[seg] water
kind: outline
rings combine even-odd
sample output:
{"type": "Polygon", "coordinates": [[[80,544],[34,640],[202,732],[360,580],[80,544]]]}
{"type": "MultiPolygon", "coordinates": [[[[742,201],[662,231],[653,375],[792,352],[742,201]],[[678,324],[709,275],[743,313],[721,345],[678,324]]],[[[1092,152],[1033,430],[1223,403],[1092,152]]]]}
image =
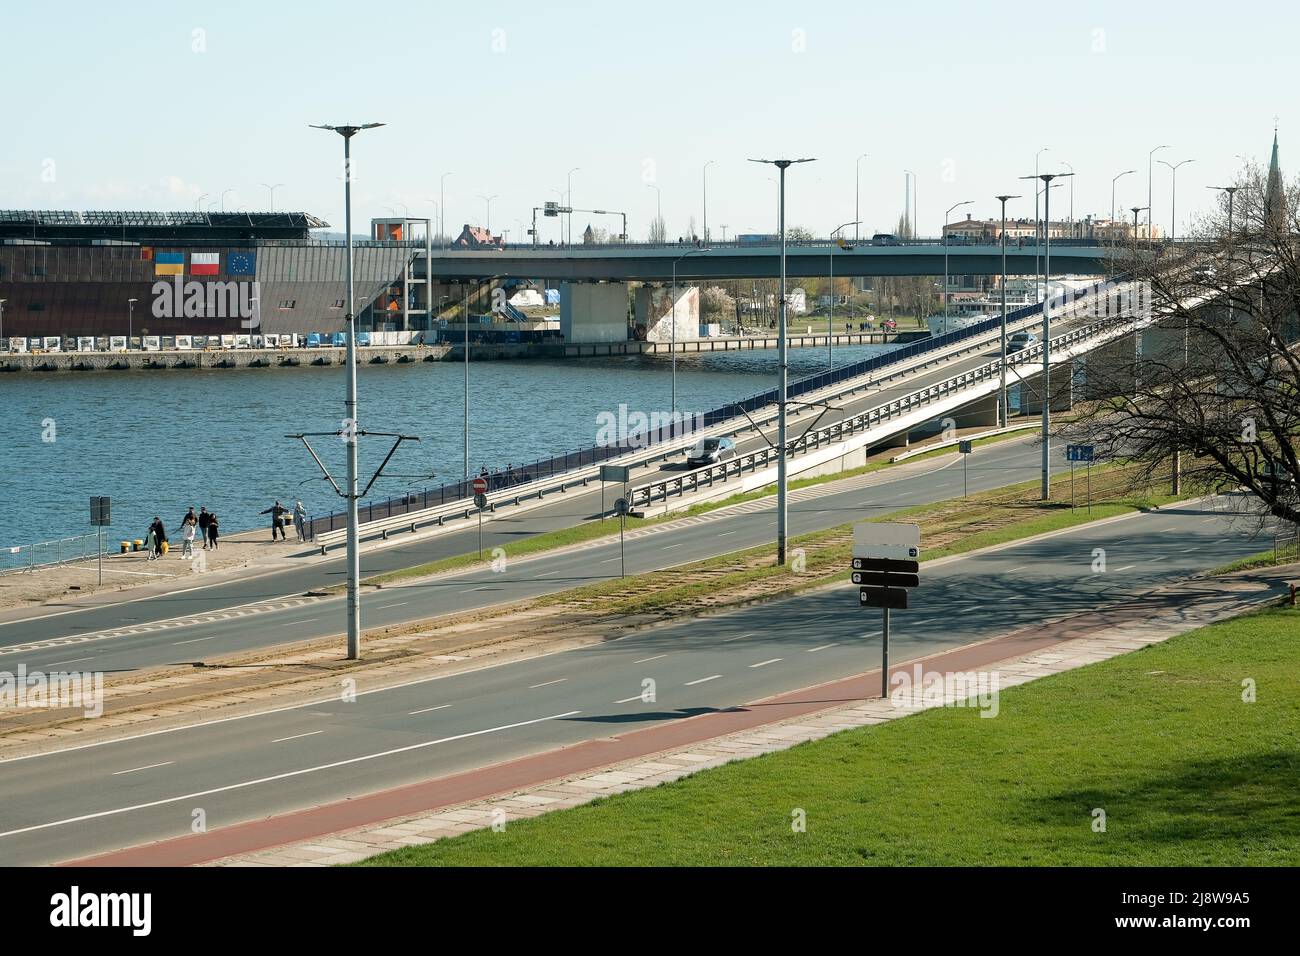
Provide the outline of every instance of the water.
{"type": "MultiPolygon", "coordinates": [[[[196,370],[0,375],[0,423],[6,436],[0,460],[0,547],[87,532],[90,495],[112,496],[112,539],[142,537],[155,514],[174,529],[190,505],[216,511],[226,533],[268,524],[258,513],[277,499],[287,504],[301,498],[310,515],[343,508],[300,442],[284,436],[293,432],[336,432],[343,417],[344,370],[310,367],[294,369],[196,370]]],[[[562,361],[487,361],[471,363],[471,469],[516,465],[595,444],[599,415],[626,403],[630,411],[668,413],[671,405],[669,356],[636,356],[562,361]]],[[[443,362],[359,367],[360,423],[363,429],[419,435],[420,443],[405,443],[370,493],[376,499],[457,479],[463,470],[463,364],[443,362]]],[[[678,409],[686,413],[702,412],[775,386],[776,350],[678,356],[678,409]]],[[[825,349],[790,350],[791,380],[825,369],[825,349]]],[[[343,442],[327,435],[311,442],[341,484],[345,462],[343,442]]],[[[390,446],[387,439],[370,437],[360,440],[361,478],[366,482],[390,446]]],[[[884,345],[836,348],[837,366],[881,353],[884,345]]]]}

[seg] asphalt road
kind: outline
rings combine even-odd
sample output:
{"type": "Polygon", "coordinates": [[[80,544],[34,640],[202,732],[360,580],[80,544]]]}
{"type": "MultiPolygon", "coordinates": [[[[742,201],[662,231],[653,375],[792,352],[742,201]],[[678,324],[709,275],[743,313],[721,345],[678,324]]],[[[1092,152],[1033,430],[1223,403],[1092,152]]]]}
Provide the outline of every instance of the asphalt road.
{"type": "MultiPolygon", "coordinates": [[[[338,634],[344,629],[344,596],[272,601],[241,610],[195,611],[169,622],[134,622],[121,629],[76,634],[72,640],[57,632],[52,641],[17,640],[18,630],[0,629],[8,647],[0,647],[0,669],[14,669],[19,661],[31,669],[89,669],[110,673],[171,664],[183,664],[231,653],[338,634]]],[[[484,565],[425,581],[364,594],[363,625],[369,628],[387,626],[524,599],[617,577],[621,566],[617,539],[559,553],[510,561],[510,544],[527,533],[528,518],[501,516],[486,524],[486,548],[501,546],[508,556],[501,572],[484,565]]],[[[1041,451],[1028,437],[980,447],[968,464],[950,459],[915,463],[902,472],[887,470],[793,492],[788,513],[792,536],[892,512],[909,506],[961,497],[964,469],[969,466],[969,489],[973,494],[1039,475],[1041,451]]],[[[624,550],[627,572],[632,575],[775,541],[775,500],[769,497],[711,513],[644,528],[628,534],[624,550]]],[[[362,557],[363,575],[382,571],[384,552],[362,557]]],[[[47,619],[66,628],[70,615],[47,619]]],[[[1058,453],[1056,471],[1069,468],[1058,453]]],[[[608,520],[610,533],[617,533],[616,519],[608,520]]],[[[182,593],[175,600],[183,602],[193,597],[182,593]]]]}
{"type": "MultiPolygon", "coordinates": [[[[209,829],[343,799],[749,701],[878,667],[880,613],[858,609],[856,588],[847,585],[831,593],[818,592],[640,632],[617,641],[359,695],[351,704],[334,700],[0,763],[5,798],[0,805],[0,865],[47,863],[189,833],[194,810],[203,809],[209,829]],[[641,697],[647,678],[655,683],[656,701],[648,704],[641,697]]],[[[926,568],[912,610],[894,613],[890,661],[895,664],[1085,609],[1127,599],[1262,547],[1234,526],[1224,498],[1210,502],[1140,515],[926,568]],[[1095,572],[1096,548],[1106,549],[1106,571],[1095,572]]]]}

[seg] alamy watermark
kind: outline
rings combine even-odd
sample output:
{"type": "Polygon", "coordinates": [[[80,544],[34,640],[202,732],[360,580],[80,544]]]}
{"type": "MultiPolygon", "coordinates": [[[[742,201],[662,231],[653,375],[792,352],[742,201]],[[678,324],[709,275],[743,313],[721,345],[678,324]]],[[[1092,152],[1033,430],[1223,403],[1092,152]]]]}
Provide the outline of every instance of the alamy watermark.
{"type": "Polygon", "coordinates": [[[250,329],[259,328],[261,307],[260,284],[257,280],[249,281],[184,281],[181,276],[175,276],[171,282],[164,280],[155,281],[151,289],[153,296],[152,313],[155,318],[164,319],[189,318],[220,319],[239,318],[241,328],[250,329]]]}
{"type": "Polygon", "coordinates": [[[684,436],[704,429],[704,413],[650,411],[629,411],[628,404],[620,403],[617,413],[605,410],[597,415],[596,445],[600,447],[624,447],[637,448],[646,447],[655,442],[684,436]]]}
{"type": "Polygon", "coordinates": [[[945,706],[979,708],[981,718],[995,718],[999,711],[1000,674],[996,671],[958,672],[925,671],[918,662],[910,673],[904,670],[895,672],[890,677],[890,701],[893,706],[904,709],[916,709],[945,706]]]}
{"type": "Polygon", "coordinates": [[[80,708],[88,719],[103,715],[103,672],[61,671],[52,672],[28,671],[25,664],[19,664],[16,672],[0,671],[0,708],[42,708],[47,709],[80,708]]]}

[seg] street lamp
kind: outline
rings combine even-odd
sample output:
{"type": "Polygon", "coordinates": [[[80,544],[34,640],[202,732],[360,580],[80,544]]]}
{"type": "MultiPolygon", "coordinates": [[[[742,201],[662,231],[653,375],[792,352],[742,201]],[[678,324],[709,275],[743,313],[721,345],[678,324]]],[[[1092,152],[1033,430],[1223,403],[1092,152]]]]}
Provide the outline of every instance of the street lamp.
{"type": "Polygon", "coordinates": [[[1136,172],[1131,169],[1118,173],[1112,180],[1112,199],[1110,220],[1113,228],[1113,224],[1115,220],[1116,190],[1116,184],[1118,179],[1124,176],[1136,172]]]}
{"type": "Polygon", "coordinates": [[[707,170],[709,166],[715,164],[717,161],[709,161],[704,164],[702,172],[703,188],[703,243],[709,244],[709,234],[707,224],[707,170]]]}
{"type": "Polygon", "coordinates": [[[1004,428],[1008,426],[1009,413],[1007,399],[1007,314],[1006,291],[1006,204],[1009,199],[1022,198],[1018,195],[999,195],[995,197],[1001,202],[1001,225],[1000,238],[1002,263],[1001,270],[1001,348],[1000,425],[1004,428]]]}
{"type": "MultiPolygon", "coordinates": [[[[1041,498],[1045,501],[1050,499],[1050,284],[1050,231],[1044,229],[1044,262],[1043,267],[1045,296],[1042,300],[1043,322],[1043,333],[1042,350],[1043,362],[1042,381],[1040,386],[1042,405],[1042,459],[1041,498]]],[[[1050,223],[1050,189],[1055,178],[1073,177],[1074,173],[1046,173],[1020,179],[1034,179],[1043,181],[1044,220],[1050,223]]]]}
{"type": "Polygon", "coordinates": [[[270,212],[274,213],[274,193],[275,189],[285,185],[282,183],[271,184],[263,183],[259,184],[269,189],[270,197],[270,212]]]}
{"type": "Polygon", "coordinates": [[[673,263],[672,268],[672,326],[670,334],[671,364],[671,413],[675,414],[676,408],[676,333],[677,279],[676,274],[677,264],[685,258],[695,255],[700,255],[712,250],[708,249],[692,249],[676,259],[673,263]]]}
{"type": "MultiPolygon", "coordinates": [[[[1205,189],[1215,189],[1227,192],[1227,241],[1232,242],[1232,200],[1241,186],[1206,186],[1205,189]]],[[[1,298],[0,302],[4,302],[1,298]]]]}
{"type": "Polygon", "coordinates": [[[499,194],[493,194],[492,196],[488,196],[481,194],[477,194],[478,198],[483,199],[486,205],[486,221],[485,225],[490,238],[491,234],[490,215],[490,204],[493,199],[499,198],[499,194]]]}
{"type": "Polygon", "coordinates": [[[855,223],[855,242],[860,241],[860,230],[857,228],[860,224],[860,163],[863,158],[867,158],[869,154],[859,154],[855,161],[855,223]]]}
{"type": "Polygon", "coordinates": [[[196,200],[196,212],[201,212],[201,206],[204,199],[208,198],[209,194],[204,193],[199,196],[196,200]]]}
{"type": "Polygon", "coordinates": [[[828,256],[829,263],[830,301],[828,316],[828,339],[827,346],[828,370],[833,369],[832,352],[833,320],[833,313],[836,295],[834,284],[834,262],[835,250],[839,244],[835,241],[837,233],[849,225],[859,226],[858,220],[842,224],[832,231],[830,237],[832,241],[828,256]]]}
{"type": "MultiPolygon", "coordinates": [[[[1040,260],[1042,220],[1039,214],[1038,191],[1035,195],[1035,259],[1036,291],[1041,297],[1041,293],[1038,287],[1041,277],[1040,260]]],[[[1035,153],[1035,179],[1039,174],[1039,162],[1042,151],[1050,151],[1050,147],[1042,147],[1035,153]]]]}
{"type": "MultiPolygon", "coordinates": [[[[1074,227],[1073,202],[1073,185],[1074,181],[1072,177],[1070,181],[1069,210],[1069,215],[1068,219],[1070,228],[1069,233],[1071,238],[1075,238],[1074,227]]],[[[1062,160],[1062,164],[1068,167],[1072,176],[1074,173],[1074,167],[1068,162],[1062,160]]]]}
{"type": "Polygon", "coordinates": [[[440,188],[439,211],[440,222],[439,229],[441,236],[444,249],[447,248],[448,239],[445,227],[445,179],[453,173],[447,172],[440,175],[440,188]]]}
{"type": "Polygon", "coordinates": [[[777,563],[783,567],[786,562],[787,520],[787,389],[788,367],[787,336],[785,191],[785,177],[787,168],[794,164],[812,162],[812,158],[771,160],[753,158],[749,161],[774,165],[779,169],[779,225],[781,248],[779,290],[780,297],[778,343],[778,484],[777,522],[778,526],[777,563]]]}
{"type": "Polygon", "coordinates": [[[973,201],[962,201],[948,208],[945,213],[943,229],[944,267],[943,307],[944,317],[944,328],[947,329],[947,321],[949,309],[949,272],[947,228],[950,215],[953,210],[962,206],[972,204],[973,201]]]}
{"type": "Polygon", "coordinates": [[[915,175],[912,171],[905,169],[905,196],[904,219],[904,233],[911,231],[911,236],[905,235],[901,238],[907,239],[915,236],[915,228],[912,222],[911,195],[911,183],[915,179],[915,175]]]}
{"type": "Polygon", "coordinates": [[[357,385],[355,293],[353,267],[353,231],[352,226],[350,140],[359,131],[386,125],[380,122],[367,124],[336,126],[311,124],[316,128],[338,133],[343,138],[344,152],[347,315],[343,318],[347,327],[346,358],[347,373],[346,382],[345,415],[342,432],[347,449],[346,494],[348,516],[347,523],[347,627],[348,659],[360,659],[361,627],[360,623],[358,498],[357,385]]]}
{"type": "Polygon", "coordinates": [[[1133,214],[1133,248],[1135,257],[1137,253],[1138,225],[1138,214],[1142,211],[1149,211],[1149,207],[1136,207],[1130,207],[1130,210],[1133,214]]]}
{"type": "Polygon", "coordinates": [[[572,208],[573,204],[572,197],[572,176],[574,172],[580,171],[581,167],[574,167],[568,171],[567,178],[566,205],[570,207],[570,211],[567,215],[568,230],[567,231],[567,243],[572,246],[572,208]]]}
{"type": "Polygon", "coordinates": [[[1196,161],[1193,159],[1187,159],[1174,164],[1163,160],[1159,161],[1164,165],[1171,169],[1171,227],[1170,240],[1176,239],[1176,174],[1177,170],[1180,166],[1196,161]]]}
{"type": "Polygon", "coordinates": [[[234,188],[227,188],[221,192],[220,197],[220,211],[224,213],[224,198],[226,194],[236,191],[234,188]]]}
{"type": "Polygon", "coordinates": [[[1171,148],[1169,144],[1165,144],[1157,147],[1149,151],[1148,162],[1148,206],[1143,208],[1148,212],[1148,240],[1151,240],[1153,231],[1151,228],[1153,204],[1153,158],[1155,153],[1166,148],[1171,148]]]}

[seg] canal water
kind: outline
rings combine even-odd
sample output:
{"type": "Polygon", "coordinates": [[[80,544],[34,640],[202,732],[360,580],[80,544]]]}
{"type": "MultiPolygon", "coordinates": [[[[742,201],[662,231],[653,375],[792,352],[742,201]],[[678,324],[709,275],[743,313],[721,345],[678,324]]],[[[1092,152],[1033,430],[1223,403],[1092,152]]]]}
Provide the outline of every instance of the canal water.
{"type": "MultiPolygon", "coordinates": [[[[333,432],[341,426],[345,382],[342,368],[26,373],[0,376],[0,416],[5,440],[0,448],[0,548],[88,532],[90,495],[112,497],[112,540],[142,537],[155,514],[172,530],[190,505],[216,511],[226,534],[269,524],[259,513],[277,499],[289,505],[300,498],[311,515],[343,508],[300,442],[284,436],[298,432],[333,432]]],[[[618,416],[620,403],[630,412],[669,413],[671,401],[669,356],[633,356],[580,360],[471,362],[471,469],[500,468],[594,445],[603,414],[618,416]]],[[[358,373],[361,428],[418,435],[421,442],[404,444],[370,494],[376,500],[458,479],[463,469],[463,364],[445,362],[360,367],[358,373]]],[[[700,413],[775,386],[775,350],[678,356],[678,409],[700,413]]],[[[790,350],[791,380],[826,369],[825,349],[790,350]]],[[[345,459],[342,441],[324,436],[312,443],[341,484],[345,459]]],[[[361,439],[361,475],[364,483],[389,448],[385,438],[361,439]]],[[[878,354],[892,347],[867,345],[835,349],[836,366],[878,354]]]]}

